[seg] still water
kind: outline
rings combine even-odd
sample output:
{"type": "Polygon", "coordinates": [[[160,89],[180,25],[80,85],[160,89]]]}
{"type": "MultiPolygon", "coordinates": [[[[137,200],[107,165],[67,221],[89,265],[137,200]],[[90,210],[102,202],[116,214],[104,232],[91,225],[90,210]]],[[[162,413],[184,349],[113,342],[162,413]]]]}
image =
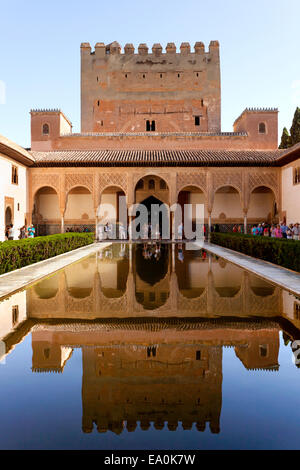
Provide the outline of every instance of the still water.
{"type": "Polygon", "coordinates": [[[300,300],[289,293],[227,262],[191,245],[142,245],[115,244],[62,270],[26,289],[0,302],[0,449],[296,449],[300,447],[300,371],[297,356],[300,351],[300,300]]]}

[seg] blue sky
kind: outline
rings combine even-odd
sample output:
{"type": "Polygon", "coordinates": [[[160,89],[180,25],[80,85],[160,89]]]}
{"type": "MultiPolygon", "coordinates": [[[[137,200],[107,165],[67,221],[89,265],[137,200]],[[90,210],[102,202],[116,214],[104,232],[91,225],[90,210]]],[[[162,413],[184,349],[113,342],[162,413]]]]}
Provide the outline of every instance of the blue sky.
{"type": "Polygon", "coordinates": [[[30,147],[30,117],[29,112],[31,108],[61,108],[73,123],[74,132],[80,131],[80,42],[90,42],[93,47],[96,42],[109,43],[116,39],[122,47],[129,41],[137,47],[140,42],[146,42],[150,48],[154,43],[160,42],[164,48],[168,42],[175,42],[178,48],[182,42],[188,41],[193,46],[196,41],[203,41],[207,48],[211,40],[219,39],[221,49],[222,131],[231,131],[234,120],[247,107],[279,107],[279,135],[283,126],[290,127],[296,106],[300,106],[300,87],[299,32],[300,0],[146,0],[116,0],[112,1],[92,0],[53,0],[49,1],[27,0],[12,0],[8,2],[2,0],[0,8],[1,25],[0,34],[0,133],[26,147],[30,147]]]}

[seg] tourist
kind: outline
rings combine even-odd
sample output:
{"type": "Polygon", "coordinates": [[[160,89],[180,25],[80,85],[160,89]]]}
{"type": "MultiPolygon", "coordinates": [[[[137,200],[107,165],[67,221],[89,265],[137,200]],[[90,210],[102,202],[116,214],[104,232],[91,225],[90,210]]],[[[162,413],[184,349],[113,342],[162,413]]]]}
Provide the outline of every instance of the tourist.
{"type": "Polygon", "coordinates": [[[251,231],[253,236],[254,234],[255,236],[259,235],[259,230],[257,225],[254,225],[251,231]]]}
{"type": "Polygon", "coordinates": [[[19,239],[23,239],[26,238],[26,229],[25,225],[20,228],[20,232],[19,239]]]}
{"type": "Polygon", "coordinates": [[[285,222],[281,222],[280,224],[280,228],[282,235],[283,238],[287,238],[287,233],[286,233],[288,228],[285,224],[285,222]]]}
{"type": "Polygon", "coordinates": [[[233,232],[236,233],[238,232],[238,229],[236,225],[234,225],[233,228],[233,232]]]}
{"type": "Polygon", "coordinates": [[[274,225],[272,225],[270,230],[270,234],[272,238],[275,238],[276,236],[276,226],[274,225]]]}
{"type": "Polygon", "coordinates": [[[10,224],[9,228],[8,229],[8,240],[14,240],[15,232],[13,225],[14,224],[10,224]]]}
{"type": "Polygon", "coordinates": [[[270,236],[270,230],[268,225],[265,225],[263,231],[263,236],[270,236]]]}
{"type": "Polygon", "coordinates": [[[159,224],[156,224],[155,229],[155,234],[154,232],[155,239],[159,240],[160,238],[160,233],[159,224]]]}
{"type": "Polygon", "coordinates": [[[32,225],[31,224],[28,228],[28,237],[30,238],[34,238],[35,234],[35,227],[32,225]]]}
{"type": "Polygon", "coordinates": [[[144,223],[142,229],[142,239],[146,240],[148,239],[148,235],[149,227],[147,223],[144,223]]]}
{"type": "Polygon", "coordinates": [[[299,240],[300,230],[299,224],[297,223],[293,226],[292,230],[293,234],[293,239],[295,240],[299,240]]]}
{"type": "Polygon", "coordinates": [[[121,224],[120,222],[119,227],[119,233],[120,239],[125,240],[126,238],[126,230],[122,222],[121,224]]]}
{"type": "Polygon", "coordinates": [[[291,225],[290,225],[287,230],[286,233],[286,237],[288,240],[292,240],[293,238],[293,233],[291,225]]]}
{"type": "Polygon", "coordinates": [[[261,236],[262,234],[263,236],[263,229],[262,224],[259,224],[257,228],[258,233],[257,234],[261,236]]]}
{"type": "Polygon", "coordinates": [[[281,226],[279,223],[276,227],[275,232],[275,237],[278,238],[283,238],[283,235],[281,230],[281,226]]]}

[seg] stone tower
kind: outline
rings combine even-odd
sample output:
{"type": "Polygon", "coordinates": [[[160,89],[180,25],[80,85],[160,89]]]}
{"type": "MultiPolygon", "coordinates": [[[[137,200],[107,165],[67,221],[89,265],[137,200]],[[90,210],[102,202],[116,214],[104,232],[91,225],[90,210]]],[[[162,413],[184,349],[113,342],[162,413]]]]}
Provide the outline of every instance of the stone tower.
{"type": "Polygon", "coordinates": [[[123,133],[166,132],[208,132],[217,133],[221,131],[221,103],[219,45],[218,41],[211,41],[207,53],[202,42],[196,42],[193,53],[189,43],[181,43],[179,54],[174,43],[168,43],[164,53],[160,44],[154,44],[150,53],[146,44],[140,44],[136,54],[133,44],[126,44],[122,54],[120,44],[115,42],[108,45],[97,43],[93,52],[89,43],[81,43],[81,132],[119,132],[123,133]]]}

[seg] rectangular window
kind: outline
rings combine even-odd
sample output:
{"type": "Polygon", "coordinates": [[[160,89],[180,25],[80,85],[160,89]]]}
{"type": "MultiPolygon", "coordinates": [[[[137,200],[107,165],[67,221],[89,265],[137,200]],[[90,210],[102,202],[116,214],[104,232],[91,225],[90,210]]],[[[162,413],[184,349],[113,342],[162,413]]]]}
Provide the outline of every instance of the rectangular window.
{"type": "Polygon", "coordinates": [[[12,307],[12,325],[14,326],[18,323],[19,317],[19,306],[17,305],[13,306],[12,307]]]}
{"type": "Polygon", "coordinates": [[[300,303],[295,302],[294,305],[294,318],[298,320],[300,319],[300,303]]]}
{"type": "Polygon", "coordinates": [[[300,182],[300,168],[295,168],[294,171],[294,184],[299,184],[300,182]]]}
{"type": "Polygon", "coordinates": [[[12,166],[12,184],[18,184],[18,167],[17,167],[13,165],[12,166]]]}
{"type": "Polygon", "coordinates": [[[268,352],[268,348],[267,345],[260,345],[259,348],[260,356],[262,357],[266,357],[268,352]]]}
{"type": "Polygon", "coordinates": [[[200,126],[200,116],[195,116],[195,126],[200,126]]]}
{"type": "Polygon", "coordinates": [[[198,350],[196,352],[196,360],[201,360],[201,352],[202,351],[198,350]]]}

